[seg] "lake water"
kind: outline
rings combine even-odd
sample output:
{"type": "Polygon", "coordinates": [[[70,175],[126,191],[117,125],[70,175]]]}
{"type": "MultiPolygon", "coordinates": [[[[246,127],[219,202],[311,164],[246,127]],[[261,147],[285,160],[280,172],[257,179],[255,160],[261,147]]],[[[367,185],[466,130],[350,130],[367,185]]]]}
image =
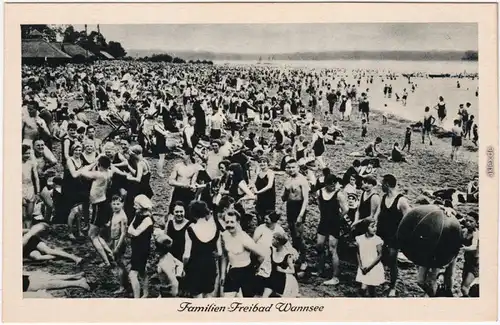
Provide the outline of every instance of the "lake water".
{"type": "MultiPolygon", "coordinates": [[[[437,104],[439,96],[443,96],[447,109],[447,118],[442,126],[446,129],[451,129],[454,120],[457,116],[459,104],[472,103],[469,113],[475,115],[477,123],[479,124],[478,113],[478,99],[475,95],[478,84],[478,79],[436,78],[417,77],[411,79],[417,86],[415,92],[411,92],[411,87],[406,78],[400,77],[395,80],[386,80],[378,75],[390,71],[394,73],[453,74],[478,72],[478,62],[470,61],[422,61],[366,60],[334,60],[330,61],[263,61],[258,65],[267,66],[312,69],[345,69],[346,73],[342,75],[348,84],[353,84],[357,82],[349,72],[357,69],[378,71],[374,80],[373,84],[368,84],[363,78],[358,89],[359,93],[364,92],[368,89],[371,109],[386,111],[391,114],[413,121],[421,121],[425,106],[432,108],[437,104]],[[402,105],[401,101],[396,101],[394,94],[401,94],[406,87],[409,94],[406,107],[402,105]],[[391,84],[393,88],[393,98],[386,98],[383,94],[384,84],[391,84]],[[457,81],[460,82],[461,87],[457,89],[457,81]]],[[[258,61],[216,61],[215,64],[244,65],[256,65],[258,61]]]]}
{"type": "MultiPolygon", "coordinates": [[[[261,61],[261,65],[267,65],[283,67],[309,68],[311,69],[340,68],[348,70],[361,69],[366,69],[382,71],[390,71],[402,73],[411,73],[416,72],[437,74],[435,73],[478,73],[478,61],[407,61],[385,60],[336,60],[314,61],[277,61],[261,61]]],[[[247,65],[257,64],[257,61],[215,61],[216,64],[247,65]]]]}

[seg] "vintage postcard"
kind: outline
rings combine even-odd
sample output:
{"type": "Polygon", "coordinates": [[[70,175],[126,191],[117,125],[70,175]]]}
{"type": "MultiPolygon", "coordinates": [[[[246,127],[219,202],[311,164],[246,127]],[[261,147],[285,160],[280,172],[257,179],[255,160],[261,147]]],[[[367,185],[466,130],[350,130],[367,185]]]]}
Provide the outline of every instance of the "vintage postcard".
{"type": "Polygon", "coordinates": [[[493,321],[497,314],[498,145],[497,4],[328,3],[53,4],[5,4],[4,192],[3,313],[5,321],[43,322],[370,321],[493,321]]]}

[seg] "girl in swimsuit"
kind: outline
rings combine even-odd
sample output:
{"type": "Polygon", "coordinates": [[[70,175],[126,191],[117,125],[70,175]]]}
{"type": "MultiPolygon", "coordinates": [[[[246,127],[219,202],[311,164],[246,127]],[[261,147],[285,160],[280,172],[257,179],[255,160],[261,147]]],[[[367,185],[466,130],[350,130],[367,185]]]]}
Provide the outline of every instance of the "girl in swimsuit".
{"type": "Polygon", "coordinates": [[[271,257],[272,269],[270,277],[266,282],[263,297],[266,298],[270,297],[273,293],[278,296],[283,297],[292,297],[294,298],[299,296],[299,288],[298,283],[295,277],[295,261],[297,257],[297,252],[289,245],[287,245],[288,240],[285,234],[277,232],[279,233],[274,233],[271,251],[271,257]]]}

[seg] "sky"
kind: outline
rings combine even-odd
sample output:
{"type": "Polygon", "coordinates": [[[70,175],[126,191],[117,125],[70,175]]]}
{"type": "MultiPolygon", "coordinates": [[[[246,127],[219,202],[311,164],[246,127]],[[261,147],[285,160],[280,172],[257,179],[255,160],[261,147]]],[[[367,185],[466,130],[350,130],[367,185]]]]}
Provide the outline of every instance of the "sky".
{"type": "MultiPolygon", "coordinates": [[[[210,24],[204,25],[182,24],[100,25],[101,32],[107,40],[119,41],[126,50],[147,50],[184,51],[206,51],[224,53],[289,53],[303,51],[337,51],[341,50],[386,51],[420,50],[424,51],[437,50],[478,50],[478,33],[477,24],[467,23],[357,23],[338,23],[336,24],[210,24]]],[[[88,32],[97,29],[96,25],[88,25],[88,32]]],[[[84,25],[74,25],[75,29],[80,30],[84,29],[84,25]]]]}

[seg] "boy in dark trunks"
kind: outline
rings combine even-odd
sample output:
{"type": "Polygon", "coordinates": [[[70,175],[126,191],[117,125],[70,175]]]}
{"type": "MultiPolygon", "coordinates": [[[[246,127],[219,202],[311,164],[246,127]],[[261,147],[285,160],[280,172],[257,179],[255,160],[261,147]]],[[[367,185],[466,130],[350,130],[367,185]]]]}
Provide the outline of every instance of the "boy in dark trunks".
{"type": "Polygon", "coordinates": [[[111,200],[111,206],[113,213],[111,220],[111,248],[117,265],[117,269],[119,277],[120,288],[114,293],[121,293],[125,291],[125,286],[127,282],[127,274],[123,257],[126,250],[126,240],[125,242],[128,224],[128,219],[123,208],[124,201],[122,196],[114,195],[111,200]]]}
{"type": "Polygon", "coordinates": [[[384,193],[380,204],[374,216],[377,221],[377,235],[382,238],[384,242],[383,259],[383,263],[389,268],[390,276],[389,297],[396,297],[396,284],[398,277],[398,273],[397,258],[399,250],[397,246],[396,237],[396,232],[403,217],[411,208],[407,199],[396,190],[397,180],[393,175],[388,174],[383,176],[382,185],[382,189],[384,193]]]}
{"type": "Polygon", "coordinates": [[[470,115],[469,119],[466,123],[464,137],[464,139],[468,137],[469,141],[471,138],[471,134],[472,128],[474,124],[474,115],[470,115]]]}

